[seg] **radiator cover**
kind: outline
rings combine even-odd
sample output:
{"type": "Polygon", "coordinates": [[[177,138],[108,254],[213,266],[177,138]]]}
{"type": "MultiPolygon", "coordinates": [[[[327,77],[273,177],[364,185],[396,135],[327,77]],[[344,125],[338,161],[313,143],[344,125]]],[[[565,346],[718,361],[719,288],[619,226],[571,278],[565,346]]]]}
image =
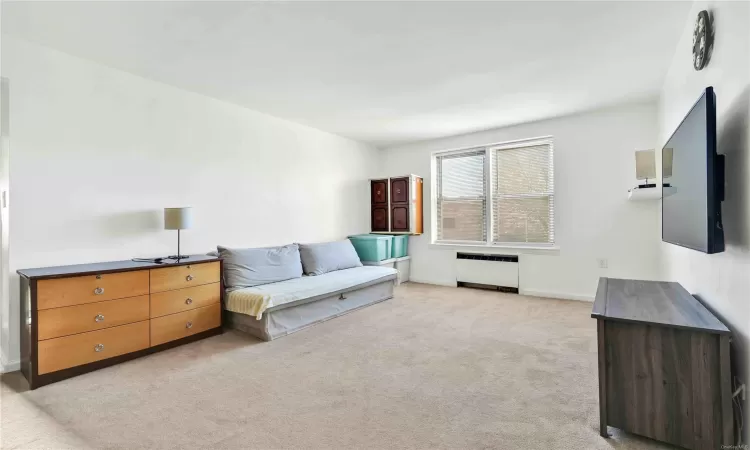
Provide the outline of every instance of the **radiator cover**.
{"type": "Polygon", "coordinates": [[[480,254],[476,253],[457,253],[456,266],[456,276],[458,284],[467,283],[489,286],[518,289],[519,285],[519,260],[517,255],[480,254]]]}

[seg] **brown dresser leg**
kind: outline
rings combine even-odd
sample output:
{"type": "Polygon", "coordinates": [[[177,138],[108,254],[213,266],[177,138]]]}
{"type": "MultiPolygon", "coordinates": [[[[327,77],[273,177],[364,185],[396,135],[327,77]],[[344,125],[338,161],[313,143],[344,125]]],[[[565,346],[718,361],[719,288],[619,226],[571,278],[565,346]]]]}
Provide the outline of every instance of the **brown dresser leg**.
{"type": "Polygon", "coordinates": [[[610,437],[607,427],[607,400],[606,377],[606,352],[605,329],[605,321],[600,319],[597,322],[598,359],[599,396],[600,418],[600,435],[606,438],[610,437]]]}

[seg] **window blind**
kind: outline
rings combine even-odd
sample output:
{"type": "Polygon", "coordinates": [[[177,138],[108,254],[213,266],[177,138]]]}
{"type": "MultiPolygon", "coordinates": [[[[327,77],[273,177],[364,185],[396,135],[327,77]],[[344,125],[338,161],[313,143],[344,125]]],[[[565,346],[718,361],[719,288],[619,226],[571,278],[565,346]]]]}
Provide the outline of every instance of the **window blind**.
{"type": "Polygon", "coordinates": [[[552,142],[540,142],[533,145],[510,147],[491,148],[492,157],[492,243],[554,243],[554,192],[552,142]]]}
{"type": "Polygon", "coordinates": [[[435,215],[436,231],[435,242],[499,245],[506,244],[554,244],[554,186],[553,143],[550,137],[451,152],[434,156],[436,200],[433,210],[435,215]]]}
{"type": "Polygon", "coordinates": [[[444,241],[484,242],[487,238],[487,207],[485,183],[485,150],[483,149],[436,157],[437,205],[437,240],[444,241]]]}

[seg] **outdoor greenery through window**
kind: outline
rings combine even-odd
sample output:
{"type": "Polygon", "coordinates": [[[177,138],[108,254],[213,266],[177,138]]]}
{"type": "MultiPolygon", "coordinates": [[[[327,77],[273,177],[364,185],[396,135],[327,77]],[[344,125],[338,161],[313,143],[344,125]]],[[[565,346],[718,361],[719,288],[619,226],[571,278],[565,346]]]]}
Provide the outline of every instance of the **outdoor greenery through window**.
{"type": "Polygon", "coordinates": [[[554,243],[554,183],[553,146],[551,137],[531,140],[492,145],[463,150],[435,153],[433,163],[433,176],[436,192],[433,208],[433,221],[437,233],[433,240],[438,243],[481,245],[550,245],[554,243]]]}

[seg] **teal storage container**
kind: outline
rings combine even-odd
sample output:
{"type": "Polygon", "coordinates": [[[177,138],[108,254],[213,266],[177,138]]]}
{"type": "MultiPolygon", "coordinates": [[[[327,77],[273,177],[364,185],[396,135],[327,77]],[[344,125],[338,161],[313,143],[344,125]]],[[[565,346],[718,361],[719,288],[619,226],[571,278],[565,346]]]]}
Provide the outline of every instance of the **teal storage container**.
{"type": "Polygon", "coordinates": [[[398,258],[407,256],[408,252],[408,235],[394,235],[393,238],[391,257],[394,258],[398,258]]]}
{"type": "Polygon", "coordinates": [[[376,262],[391,258],[393,237],[389,235],[381,235],[366,234],[362,235],[348,236],[354,247],[361,261],[372,261],[376,262]]]}

